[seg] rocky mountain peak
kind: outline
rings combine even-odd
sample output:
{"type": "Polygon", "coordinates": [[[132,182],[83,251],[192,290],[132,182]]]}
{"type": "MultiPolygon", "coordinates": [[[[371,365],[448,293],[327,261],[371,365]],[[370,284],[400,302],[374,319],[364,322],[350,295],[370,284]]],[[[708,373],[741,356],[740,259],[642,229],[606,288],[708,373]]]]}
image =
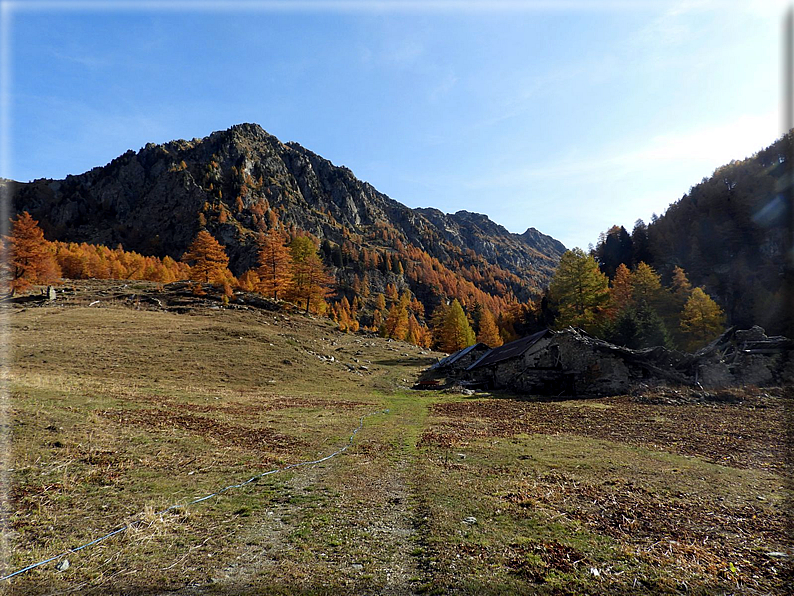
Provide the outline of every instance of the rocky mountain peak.
{"type": "MultiPolygon", "coordinates": [[[[532,229],[518,237],[482,214],[463,211],[447,215],[436,209],[411,209],[356,178],[350,169],[335,164],[294,142],[284,143],[255,123],[242,123],[200,139],[171,141],[160,145],[149,144],[138,152],[129,151],[107,165],[61,181],[41,181],[14,185],[14,210],[27,210],[38,219],[50,239],[117,245],[146,254],[179,258],[200,229],[205,228],[227,247],[235,274],[256,264],[257,236],[274,225],[307,232],[337,245],[355,240],[357,247],[390,251],[412,246],[447,264],[462,258],[472,266],[497,266],[537,289],[547,283],[564,249],[559,242],[532,229]]],[[[520,295],[522,281],[515,281],[514,294],[520,295]]]]}
{"type": "Polygon", "coordinates": [[[555,253],[561,255],[565,252],[566,248],[561,242],[551,237],[540,232],[533,227],[530,227],[520,236],[524,242],[531,246],[535,247],[542,252],[551,253],[555,253]]]}

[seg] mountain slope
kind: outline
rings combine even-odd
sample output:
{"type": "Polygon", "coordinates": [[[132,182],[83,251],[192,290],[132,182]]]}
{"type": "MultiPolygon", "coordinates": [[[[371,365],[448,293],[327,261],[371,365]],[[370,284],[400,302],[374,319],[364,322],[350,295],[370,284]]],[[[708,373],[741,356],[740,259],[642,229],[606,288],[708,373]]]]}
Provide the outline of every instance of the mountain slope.
{"type": "Polygon", "coordinates": [[[792,156],[794,132],[790,132],[767,148],[744,160],[731,162],[719,168],[710,177],[705,178],[648,225],[638,221],[631,235],[616,225],[599,239],[596,253],[605,272],[612,276],[620,261],[630,266],[645,260],[661,273],[665,282],[671,280],[675,265],[684,268],[693,286],[703,286],[725,311],[729,324],[746,328],[756,324],[763,326],[769,333],[790,335],[794,333],[791,305],[793,275],[787,253],[792,244],[791,214],[792,156]]]}
{"type": "Polygon", "coordinates": [[[773,333],[793,333],[790,296],[786,296],[786,286],[791,287],[791,270],[785,254],[791,246],[791,162],[794,133],[790,132],[769,147],[746,160],[732,162],[716,170],[713,175],[692,188],[688,194],[671,206],[663,216],[649,226],[648,234],[655,261],[682,264],[694,285],[703,285],[723,304],[730,323],[744,327],[759,323],[773,333]]]}
{"type": "Polygon", "coordinates": [[[348,168],[336,165],[295,143],[283,143],[255,124],[241,124],[200,139],[174,141],[161,145],[148,144],[138,152],[128,151],[105,166],[62,180],[37,180],[27,184],[11,183],[15,212],[27,210],[39,221],[49,239],[117,245],[146,254],[179,258],[199,230],[204,226],[226,246],[236,275],[256,264],[258,234],[276,226],[307,232],[338,246],[345,245],[349,254],[365,249],[405,255],[409,247],[426,254],[451,271],[476,268],[491,281],[475,283],[489,293],[513,294],[523,300],[539,292],[548,282],[564,249],[559,242],[532,229],[522,235],[512,234],[483,215],[462,211],[449,216],[433,209],[410,209],[356,178],[348,168]]]}

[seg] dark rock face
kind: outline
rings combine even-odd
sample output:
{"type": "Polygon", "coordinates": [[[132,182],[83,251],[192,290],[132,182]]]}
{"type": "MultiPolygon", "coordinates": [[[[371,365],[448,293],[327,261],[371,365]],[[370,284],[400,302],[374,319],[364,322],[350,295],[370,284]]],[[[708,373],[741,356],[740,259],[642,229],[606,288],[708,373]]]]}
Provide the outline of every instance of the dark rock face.
{"type": "Polygon", "coordinates": [[[280,221],[340,245],[353,232],[372,246],[394,246],[395,241],[420,248],[445,263],[468,250],[539,287],[547,284],[565,247],[561,243],[532,229],[521,235],[512,234],[483,215],[463,211],[450,215],[434,209],[411,209],[381,193],[367,183],[358,180],[348,168],[337,166],[295,143],[283,143],[256,124],[241,124],[193,141],[178,140],[161,145],[148,144],[136,153],[130,150],[107,165],[64,180],[37,180],[27,184],[9,182],[15,212],[26,210],[39,220],[48,239],[116,245],[145,254],[179,258],[203,225],[226,247],[235,274],[255,265],[257,234],[267,230],[266,217],[271,209],[280,221]],[[391,235],[388,244],[378,234],[385,226],[391,235]]]}

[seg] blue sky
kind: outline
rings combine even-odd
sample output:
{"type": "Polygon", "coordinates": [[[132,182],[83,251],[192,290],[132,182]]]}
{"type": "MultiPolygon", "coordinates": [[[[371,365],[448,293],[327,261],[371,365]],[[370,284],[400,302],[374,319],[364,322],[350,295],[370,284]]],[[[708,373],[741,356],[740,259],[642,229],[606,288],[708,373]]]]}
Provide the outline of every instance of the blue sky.
{"type": "Polygon", "coordinates": [[[462,209],[484,213],[515,233],[532,226],[570,246],[585,247],[613,223],[632,227],[636,219],[658,214],[721,164],[752,155],[781,135],[782,17],[787,4],[771,0],[739,2],[701,0],[677,2],[233,2],[222,7],[214,2],[2,1],[3,156],[0,175],[20,180],[80,173],[148,143],[202,136],[241,122],[255,122],[284,141],[293,140],[351,171],[394,199],[413,207],[433,206],[449,213],[462,209]]]}

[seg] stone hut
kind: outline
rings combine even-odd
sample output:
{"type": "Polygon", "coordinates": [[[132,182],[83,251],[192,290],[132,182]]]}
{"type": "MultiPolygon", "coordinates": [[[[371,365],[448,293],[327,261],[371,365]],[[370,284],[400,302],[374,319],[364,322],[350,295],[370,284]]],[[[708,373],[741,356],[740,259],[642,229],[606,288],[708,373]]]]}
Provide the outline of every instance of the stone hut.
{"type": "Polygon", "coordinates": [[[688,374],[694,378],[694,382],[708,388],[715,388],[739,385],[767,386],[772,385],[791,385],[794,381],[794,340],[780,336],[767,337],[763,328],[755,326],[746,330],[730,329],[717,339],[691,356],[686,362],[688,374]]]}
{"type": "Polygon", "coordinates": [[[794,380],[793,341],[784,337],[767,337],[759,326],[748,330],[729,329],[720,338],[692,355],[661,347],[633,350],[592,337],[580,329],[570,328],[560,331],[545,330],[489,351],[466,369],[462,378],[492,388],[544,395],[598,396],[626,393],[637,383],[658,383],[716,388],[741,385],[791,384],[794,380]]]}
{"type": "Polygon", "coordinates": [[[631,351],[591,337],[580,330],[571,328],[557,333],[547,329],[497,348],[486,354],[466,370],[467,377],[496,389],[504,388],[526,393],[546,395],[606,395],[626,392],[633,381],[643,377],[642,367],[636,367],[627,362],[626,357],[631,351]]]}
{"type": "MultiPolygon", "coordinates": [[[[519,388],[522,384],[522,378],[526,370],[531,369],[541,370],[552,369],[556,371],[554,358],[547,362],[548,348],[554,333],[547,329],[492,349],[468,367],[465,372],[465,378],[477,384],[482,384],[491,388],[519,388]]],[[[551,375],[556,379],[558,375],[551,375]]]]}

